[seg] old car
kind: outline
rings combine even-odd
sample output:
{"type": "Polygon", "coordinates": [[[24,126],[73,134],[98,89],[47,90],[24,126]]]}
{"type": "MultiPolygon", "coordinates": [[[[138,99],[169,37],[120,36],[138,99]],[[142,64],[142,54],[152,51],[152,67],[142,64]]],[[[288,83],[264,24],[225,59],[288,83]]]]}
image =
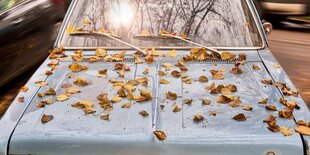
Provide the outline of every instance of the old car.
{"type": "Polygon", "coordinates": [[[190,1],[158,0],[143,1],[125,0],[116,1],[100,0],[77,0],[72,2],[56,41],[55,48],[18,95],[0,121],[0,154],[41,154],[46,155],[63,154],[72,155],[80,154],[175,155],[201,155],[206,154],[229,155],[307,155],[309,151],[309,131],[310,113],[305,103],[279,63],[271,53],[266,35],[252,0],[194,0],[190,1]]]}
{"type": "Polygon", "coordinates": [[[19,75],[25,72],[30,68],[39,63],[42,63],[49,53],[48,50],[53,44],[52,38],[53,26],[56,20],[63,17],[65,12],[64,9],[64,3],[54,0],[53,2],[49,0],[0,0],[0,59],[1,60],[0,67],[0,87],[6,84],[19,75]]]}

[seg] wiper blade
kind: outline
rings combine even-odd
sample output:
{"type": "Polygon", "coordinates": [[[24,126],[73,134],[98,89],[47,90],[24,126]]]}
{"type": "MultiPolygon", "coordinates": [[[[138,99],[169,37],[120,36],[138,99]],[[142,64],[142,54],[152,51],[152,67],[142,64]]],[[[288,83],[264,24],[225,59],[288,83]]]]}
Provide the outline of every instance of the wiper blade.
{"type": "Polygon", "coordinates": [[[185,39],[181,37],[169,34],[160,34],[160,35],[165,37],[169,37],[181,40],[185,42],[193,44],[206,49],[212,52],[214,52],[214,54],[219,55],[220,55],[218,50],[214,49],[198,43],[192,41],[187,39],[185,39]]]}
{"type": "Polygon", "coordinates": [[[94,31],[81,31],[79,32],[74,32],[69,34],[72,35],[95,35],[104,36],[117,41],[130,47],[144,54],[145,55],[147,55],[147,53],[143,50],[138,47],[135,46],[131,44],[120,39],[118,38],[121,38],[112,34],[102,32],[94,31]]]}

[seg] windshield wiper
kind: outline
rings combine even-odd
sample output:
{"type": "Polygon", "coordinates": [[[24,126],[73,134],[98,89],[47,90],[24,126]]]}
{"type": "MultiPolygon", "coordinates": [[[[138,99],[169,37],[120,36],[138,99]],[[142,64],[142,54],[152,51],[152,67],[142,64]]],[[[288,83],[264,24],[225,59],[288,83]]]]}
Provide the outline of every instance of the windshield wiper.
{"type": "Polygon", "coordinates": [[[82,31],[78,32],[74,32],[69,34],[72,35],[95,35],[104,36],[117,41],[130,47],[142,53],[144,54],[142,55],[147,55],[147,53],[143,50],[138,47],[135,46],[131,44],[120,39],[119,38],[121,37],[118,37],[112,34],[102,32],[92,31],[82,31]]]}
{"type": "Polygon", "coordinates": [[[175,35],[167,34],[158,34],[165,37],[168,37],[173,38],[184,41],[185,42],[193,44],[206,49],[212,52],[217,55],[220,55],[218,50],[214,49],[198,43],[192,41],[188,39],[185,39],[181,37],[175,35]]]}

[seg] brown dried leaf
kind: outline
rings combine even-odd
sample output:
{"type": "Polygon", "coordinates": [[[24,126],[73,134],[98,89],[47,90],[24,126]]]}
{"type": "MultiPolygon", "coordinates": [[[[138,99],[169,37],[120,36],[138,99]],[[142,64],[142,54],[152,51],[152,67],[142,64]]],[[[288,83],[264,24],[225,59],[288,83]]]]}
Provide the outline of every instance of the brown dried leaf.
{"type": "Polygon", "coordinates": [[[157,138],[161,141],[163,141],[168,138],[167,137],[166,133],[160,130],[155,131],[153,132],[157,138]]]}
{"type": "Polygon", "coordinates": [[[302,126],[297,126],[296,128],[295,126],[295,131],[303,135],[310,136],[310,127],[302,126]]]}
{"type": "Polygon", "coordinates": [[[232,68],[229,72],[229,73],[234,74],[242,74],[243,72],[239,67],[236,67],[232,68]]]}
{"type": "Polygon", "coordinates": [[[246,60],[247,56],[245,53],[241,53],[240,52],[239,57],[241,60],[246,60]]]}
{"type": "Polygon", "coordinates": [[[227,88],[232,92],[236,92],[237,91],[237,87],[234,85],[231,84],[225,87],[227,88]]]}
{"type": "Polygon", "coordinates": [[[208,82],[208,78],[205,76],[200,76],[199,78],[199,82],[205,83],[203,82],[207,83],[208,82]]]}
{"type": "Polygon", "coordinates": [[[124,104],[120,107],[123,108],[130,108],[131,107],[131,103],[129,102],[124,104]]]}
{"type": "Polygon", "coordinates": [[[243,108],[243,110],[248,111],[252,111],[253,107],[252,109],[252,106],[248,105],[244,105],[243,108]]]}
{"type": "Polygon", "coordinates": [[[46,70],[45,73],[45,75],[52,75],[54,73],[52,71],[48,70],[46,70]]]}
{"type": "Polygon", "coordinates": [[[143,74],[149,74],[149,69],[147,67],[143,72],[143,74]]]}
{"type": "Polygon", "coordinates": [[[268,85],[272,85],[272,80],[262,80],[261,83],[268,85]]]}
{"type": "Polygon", "coordinates": [[[158,71],[158,75],[160,76],[164,76],[168,74],[162,71],[158,71]]]}
{"type": "Polygon", "coordinates": [[[79,51],[74,51],[76,52],[72,55],[72,59],[75,61],[81,62],[83,59],[82,50],[77,50],[79,51]]]}
{"type": "Polygon", "coordinates": [[[22,96],[18,98],[18,102],[24,102],[24,97],[22,96]]]}
{"type": "Polygon", "coordinates": [[[163,78],[160,80],[160,84],[168,84],[171,83],[167,80],[163,78]]]}
{"type": "Polygon", "coordinates": [[[262,121],[268,123],[269,122],[277,120],[276,119],[276,117],[271,114],[262,121]]]}
{"type": "Polygon", "coordinates": [[[222,89],[221,87],[221,93],[225,95],[230,95],[231,93],[231,91],[227,88],[223,87],[222,89]]]}
{"type": "Polygon", "coordinates": [[[198,114],[197,114],[195,115],[194,116],[193,121],[196,122],[200,122],[204,120],[204,117],[202,115],[198,114]]]}
{"type": "Polygon", "coordinates": [[[45,107],[45,103],[42,101],[38,102],[34,105],[38,108],[40,108],[45,107]]]}
{"type": "Polygon", "coordinates": [[[298,126],[303,126],[310,127],[310,122],[306,123],[305,121],[301,120],[300,120],[297,122],[298,126]]]}
{"type": "Polygon", "coordinates": [[[224,60],[234,60],[236,56],[235,54],[228,52],[222,52],[221,55],[221,59],[224,60]]]}
{"type": "Polygon", "coordinates": [[[87,114],[95,113],[96,111],[94,108],[90,107],[85,107],[84,109],[84,113],[87,114]]]}
{"type": "Polygon", "coordinates": [[[190,99],[184,99],[183,102],[183,104],[189,104],[187,105],[192,104],[192,101],[194,100],[190,99]]]}
{"type": "Polygon", "coordinates": [[[255,70],[260,70],[261,69],[258,65],[254,64],[253,63],[252,68],[255,70]]]}
{"type": "Polygon", "coordinates": [[[292,109],[288,108],[286,108],[283,110],[278,112],[279,117],[280,117],[288,119],[292,118],[292,109]]]}
{"type": "Polygon", "coordinates": [[[43,114],[41,118],[41,123],[44,124],[54,119],[54,116],[52,115],[47,115],[43,114]]]}
{"type": "Polygon", "coordinates": [[[111,101],[111,102],[116,103],[121,101],[122,99],[122,98],[118,96],[114,96],[111,101]]]}
{"type": "Polygon", "coordinates": [[[283,87],[286,86],[286,83],[280,82],[274,82],[274,85],[279,87],[283,87]]]}
{"type": "Polygon", "coordinates": [[[216,70],[211,70],[210,73],[211,73],[213,78],[218,79],[224,79],[224,74],[220,73],[220,71],[216,70]]]}
{"type": "Polygon", "coordinates": [[[91,83],[81,78],[77,78],[74,82],[75,85],[82,87],[88,85],[92,84],[91,83]]]}
{"type": "Polygon", "coordinates": [[[66,94],[61,94],[63,95],[56,96],[56,99],[61,102],[66,100],[69,99],[68,95],[66,94]]]}
{"type": "Polygon", "coordinates": [[[155,61],[154,56],[149,54],[145,57],[145,61],[148,63],[146,64],[153,64],[155,61]]]}
{"type": "Polygon", "coordinates": [[[118,96],[121,97],[126,97],[127,96],[124,88],[122,86],[117,92],[118,96]]]}
{"type": "Polygon", "coordinates": [[[171,75],[176,78],[177,78],[181,77],[181,73],[178,71],[175,70],[171,72],[171,75]]]}
{"type": "Polygon", "coordinates": [[[264,98],[266,99],[262,99],[257,103],[262,104],[267,104],[268,100],[268,98],[264,98]]]}
{"type": "Polygon", "coordinates": [[[176,57],[177,55],[177,53],[175,49],[174,49],[170,51],[166,54],[166,56],[171,57],[176,57]]]}
{"type": "Polygon", "coordinates": [[[233,101],[234,97],[232,96],[224,95],[220,95],[219,97],[218,95],[217,102],[218,103],[228,103],[232,101],[233,101]]]}
{"type": "Polygon", "coordinates": [[[168,67],[168,68],[173,66],[173,64],[169,63],[162,63],[163,68],[164,67],[168,67]]]}
{"type": "Polygon", "coordinates": [[[46,95],[56,95],[56,91],[52,88],[51,88],[44,93],[46,95]]]}
{"type": "Polygon", "coordinates": [[[280,130],[281,130],[279,125],[277,124],[276,120],[268,122],[267,121],[268,125],[267,127],[270,131],[275,132],[280,132],[280,130]]]}
{"type": "Polygon", "coordinates": [[[202,99],[202,104],[205,105],[210,105],[211,104],[211,100],[206,99],[202,99]]]}
{"type": "Polygon", "coordinates": [[[97,50],[96,48],[95,54],[96,56],[101,57],[105,57],[107,54],[107,52],[103,49],[98,48],[97,50]]]}
{"type": "Polygon", "coordinates": [[[217,114],[217,112],[215,111],[209,111],[209,115],[214,116],[218,115],[217,114]]]}
{"type": "Polygon", "coordinates": [[[206,90],[212,90],[216,88],[215,85],[214,81],[210,86],[206,86],[205,89],[206,90]]]}
{"type": "Polygon", "coordinates": [[[169,91],[166,93],[166,98],[170,100],[176,100],[177,98],[177,94],[169,91]]]}
{"type": "Polygon", "coordinates": [[[109,118],[110,114],[104,114],[100,116],[100,119],[103,120],[109,120],[109,118]]]}
{"type": "Polygon", "coordinates": [[[277,107],[272,105],[267,105],[264,107],[268,110],[273,111],[277,111],[277,107]]]}
{"type": "Polygon", "coordinates": [[[281,133],[285,136],[291,136],[293,133],[290,129],[284,126],[285,127],[281,127],[280,129],[281,133]]]}
{"type": "Polygon", "coordinates": [[[74,94],[82,92],[79,90],[81,89],[76,88],[70,88],[66,90],[66,93],[69,94],[74,94]]]}
{"type": "Polygon", "coordinates": [[[242,113],[240,113],[236,115],[233,117],[234,120],[239,121],[246,121],[246,118],[244,114],[242,113]]]}
{"type": "Polygon", "coordinates": [[[29,90],[29,87],[25,85],[26,86],[22,86],[20,90],[21,92],[25,92],[29,90]]]}
{"type": "Polygon", "coordinates": [[[144,111],[140,111],[139,114],[144,117],[148,117],[149,115],[149,113],[143,110],[144,111]]]}
{"type": "Polygon", "coordinates": [[[180,112],[182,109],[176,105],[173,109],[173,112],[177,113],[175,112],[180,112]]]}

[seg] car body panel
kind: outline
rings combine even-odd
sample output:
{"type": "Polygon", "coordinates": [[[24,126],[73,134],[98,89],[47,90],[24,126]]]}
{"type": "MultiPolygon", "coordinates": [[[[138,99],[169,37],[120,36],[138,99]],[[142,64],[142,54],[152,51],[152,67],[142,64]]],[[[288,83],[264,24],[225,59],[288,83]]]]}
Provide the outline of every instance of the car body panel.
{"type": "MultiPolygon", "coordinates": [[[[120,109],[121,104],[128,102],[125,98],[121,103],[115,103],[116,108],[108,121],[100,120],[99,116],[104,111],[96,104],[97,115],[85,115],[82,110],[71,107],[72,103],[85,99],[97,102],[96,96],[104,91],[114,91],[104,78],[97,78],[97,69],[110,68],[116,63],[105,63],[101,62],[91,63],[81,62],[81,64],[87,65],[90,69],[77,73],[71,73],[67,66],[72,64],[71,55],[75,52],[69,49],[65,49],[68,58],[62,58],[59,66],[52,75],[45,76],[44,72],[49,69],[47,64],[56,60],[47,59],[27,84],[29,88],[29,92],[21,93],[17,97],[25,95],[27,99],[25,103],[18,103],[16,98],[0,122],[0,126],[7,126],[0,129],[0,154],[108,154],[160,154],[165,155],[184,154],[216,154],[220,155],[229,154],[265,154],[269,152],[284,155],[303,155],[305,151],[303,140],[299,134],[295,133],[291,136],[286,137],[279,133],[274,133],[268,130],[262,120],[270,114],[277,114],[277,112],[266,111],[263,105],[257,104],[258,100],[268,97],[271,104],[281,109],[285,108],[277,100],[283,96],[277,87],[263,85],[260,81],[266,79],[272,79],[275,83],[279,80],[287,82],[291,86],[290,80],[281,69],[274,69],[274,65],[278,63],[266,46],[259,49],[243,49],[227,50],[236,54],[241,53],[247,54],[247,63],[242,68],[244,76],[229,74],[228,71],[234,66],[233,62],[212,60],[201,62],[193,62],[186,64],[189,69],[188,73],[195,81],[190,85],[183,84],[179,79],[175,79],[168,74],[166,78],[172,83],[166,86],[158,85],[160,78],[157,74],[157,70],[162,70],[161,63],[168,62],[174,64],[183,54],[188,54],[190,50],[177,50],[179,57],[175,58],[157,58],[156,63],[151,65],[143,64],[134,65],[132,55],[135,51],[127,50],[126,57],[127,64],[131,65],[131,71],[127,73],[125,79],[130,79],[136,77],[147,77],[149,81],[148,89],[152,90],[153,98],[150,102],[132,104],[131,109],[120,109]],[[235,94],[242,97],[243,104],[253,105],[253,112],[243,112],[242,107],[234,108],[216,103],[216,97],[203,89],[197,79],[200,74],[208,76],[209,80],[208,86],[212,82],[227,84],[236,84],[240,90],[235,94]],[[77,87],[85,93],[72,95],[69,100],[62,102],[55,102],[42,108],[35,107],[35,103],[43,99],[36,95],[45,91],[50,87],[55,89],[58,96],[65,91],[60,85],[75,80],[78,76],[90,79],[94,84],[84,87],[77,87]],[[213,80],[208,70],[212,68],[226,68],[225,80],[213,80]],[[169,137],[164,141],[159,141],[152,133],[156,130],[164,130],[169,137]],[[240,111],[246,114],[248,120],[244,122],[236,122],[231,118],[240,111]],[[192,118],[195,113],[200,113],[206,116],[206,120],[198,124],[192,122],[192,118]],[[174,102],[165,99],[166,91],[175,91],[178,95],[178,99],[174,102]],[[43,125],[40,120],[43,114],[54,114],[54,119],[43,125]],[[212,105],[208,106],[202,106],[199,100],[201,96],[210,98],[212,105]],[[41,88],[33,83],[38,80],[47,81],[49,85],[41,88]],[[182,99],[191,98],[195,99],[191,106],[181,104],[182,99]],[[144,118],[138,115],[138,111],[143,109],[149,112],[151,116],[144,118]],[[181,112],[173,113],[172,108],[175,103],[182,108],[181,112]],[[217,117],[207,115],[209,110],[218,110],[217,117]],[[252,64],[260,65],[261,71],[253,71],[252,64]],[[150,69],[150,75],[141,74],[146,67],[150,69]],[[161,103],[166,106],[163,112],[160,107],[161,103]],[[21,108],[20,112],[14,112],[16,108],[21,108]],[[67,78],[72,74],[72,79],[67,78]]],[[[297,118],[307,120],[309,112],[300,96],[291,98],[299,101],[301,109],[293,111],[297,118]]],[[[292,128],[296,126],[295,120],[290,120],[278,118],[279,125],[292,128]]],[[[94,49],[83,50],[84,57],[94,56],[94,49]]],[[[263,39],[267,44],[267,40],[260,25],[259,30],[263,39]]],[[[113,71],[109,70],[109,79],[117,76],[113,71]]],[[[108,50],[109,54],[118,53],[120,50],[108,50]]],[[[59,36],[66,31],[63,25],[59,36]]],[[[256,13],[255,21],[260,21],[256,13]]],[[[160,50],[165,54],[169,50],[160,50]]],[[[56,98],[51,95],[44,98],[56,98]]],[[[252,12],[254,5],[250,2],[252,12]]]]}

